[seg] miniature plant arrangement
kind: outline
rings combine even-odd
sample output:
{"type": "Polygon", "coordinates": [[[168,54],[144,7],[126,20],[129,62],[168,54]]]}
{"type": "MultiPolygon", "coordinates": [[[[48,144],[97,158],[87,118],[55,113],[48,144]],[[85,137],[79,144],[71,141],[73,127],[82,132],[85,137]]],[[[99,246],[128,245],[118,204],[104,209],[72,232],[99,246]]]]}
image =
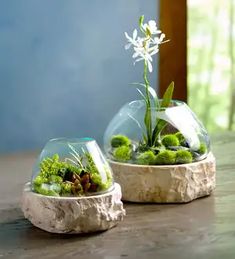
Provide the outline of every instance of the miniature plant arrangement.
{"type": "Polygon", "coordinates": [[[40,170],[38,175],[34,178],[33,183],[33,190],[38,193],[45,195],[54,196],[73,196],[90,195],[93,193],[105,191],[109,189],[112,185],[112,177],[111,172],[109,168],[105,168],[107,178],[105,183],[103,182],[98,170],[93,160],[92,156],[88,153],[84,153],[83,157],[81,157],[72,145],[68,144],[72,152],[70,152],[74,159],[69,158],[65,158],[65,161],[61,161],[58,154],[53,155],[53,157],[48,157],[44,158],[40,164],[40,170]]]}
{"type": "Polygon", "coordinates": [[[186,115],[190,118],[192,125],[190,131],[186,132],[188,125],[184,129],[179,125],[182,132],[176,127],[183,121],[178,122],[179,118],[175,121],[171,122],[166,114],[162,116],[167,109],[174,109],[179,110],[178,114],[173,114],[180,117],[183,113],[176,107],[187,106],[181,102],[172,101],[172,97],[174,89],[174,82],[170,84],[161,100],[158,98],[154,89],[150,87],[148,76],[148,71],[152,73],[152,56],[159,52],[159,45],[168,41],[164,41],[165,35],[157,27],[155,21],[150,21],[144,25],[144,15],[139,18],[139,30],[143,37],[138,37],[136,28],[133,32],[132,38],[125,32],[128,43],[126,49],[133,47],[134,51],[133,57],[135,62],[144,61],[144,70],[143,74],[144,84],[134,83],[144,89],[144,93],[139,87],[137,89],[143,99],[141,112],[143,116],[137,119],[133,113],[127,112],[128,119],[134,121],[141,132],[139,139],[135,139],[131,136],[120,133],[126,130],[122,126],[117,130],[117,134],[113,133],[105,143],[110,158],[115,161],[146,165],[168,165],[189,163],[203,159],[209,151],[209,143],[206,131],[200,123],[195,130],[197,122],[194,115],[184,107],[186,115]],[[194,139],[192,142],[190,134],[194,129],[194,139]]]}
{"type": "Polygon", "coordinates": [[[171,134],[162,135],[160,130],[158,137],[158,143],[150,146],[146,143],[142,141],[137,144],[124,135],[116,135],[112,136],[111,141],[110,157],[115,161],[131,163],[143,165],[169,165],[190,163],[194,161],[198,161],[205,157],[207,153],[207,148],[206,144],[202,142],[199,147],[195,150],[190,149],[190,148],[182,133],[178,132],[171,134]],[[115,143],[119,142],[119,144],[115,143]]]}
{"type": "MultiPolygon", "coordinates": [[[[174,82],[170,83],[161,100],[159,99],[156,92],[150,85],[148,77],[148,73],[153,72],[152,57],[159,52],[159,46],[169,41],[165,40],[165,34],[158,29],[155,21],[151,20],[147,23],[144,23],[144,16],[139,17],[139,30],[134,29],[131,37],[125,32],[128,43],[125,47],[126,50],[133,46],[134,53],[132,57],[134,58],[134,64],[143,60],[143,83],[134,83],[142,99],[133,101],[124,105],[111,121],[106,130],[104,137],[104,148],[108,159],[113,170],[115,179],[122,186],[123,196],[123,200],[142,202],[185,202],[203,196],[208,195],[213,189],[215,185],[215,165],[212,169],[211,164],[214,165],[214,159],[210,151],[210,138],[205,128],[188,106],[183,102],[172,99],[174,90],[174,82]],[[203,169],[203,162],[210,168],[208,169],[210,185],[205,181],[206,186],[203,191],[199,189],[188,195],[189,190],[184,190],[180,195],[178,190],[171,191],[180,187],[175,185],[177,177],[182,177],[182,181],[177,184],[180,185],[184,180],[187,189],[187,183],[186,176],[182,174],[174,178],[172,173],[178,170],[194,171],[198,165],[202,174],[198,176],[202,178],[205,173],[206,169],[203,169]],[[138,186],[135,191],[131,186],[138,186]],[[148,174],[146,170],[151,174],[148,180],[148,174]],[[162,176],[163,168],[166,173],[162,176]],[[167,181],[163,186],[160,183],[167,181]],[[168,181],[172,177],[172,182],[168,181]],[[208,158],[211,163],[208,164],[208,158]]],[[[202,179],[197,183],[202,185],[202,179]]]]}
{"type": "Polygon", "coordinates": [[[59,138],[50,140],[43,149],[34,167],[31,182],[26,184],[23,191],[22,204],[22,209],[26,218],[30,220],[32,224],[44,230],[55,233],[84,233],[105,230],[116,226],[118,222],[122,220],[125,213],[121,199],[121,189],[119,185],[113,181],[112,170],[94,139],[88,138],[75,139],[59,138]]]}

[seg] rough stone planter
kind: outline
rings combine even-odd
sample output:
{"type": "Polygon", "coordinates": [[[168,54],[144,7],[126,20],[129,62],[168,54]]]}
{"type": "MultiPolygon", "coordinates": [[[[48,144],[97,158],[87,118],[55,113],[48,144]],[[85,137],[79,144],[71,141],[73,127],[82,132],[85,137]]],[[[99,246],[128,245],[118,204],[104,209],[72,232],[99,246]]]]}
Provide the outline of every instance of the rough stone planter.
{"type": "Polygon", "coordinates": [[[171,203],[185,203],[201,197],[210,195],[215,187],[216,179],[215,175],[216,171],[215,164],[215,159],[212,153],[210,153],[205,159],[198,162],[187,164],[164,166],[146,166],[109,161],[112,168],[115,181],[121,185],[122,191],[122,198],[124,201],[139,202],[171,203]]]}
{"type": "Polygon", "coordinates": [[[29,182],[24,187],[22,199],[22,210],[26,218],[35,226],[46,231],[54,233],[84,233],[107,230],[117,225],[119,221],[122,221],[125,214],[121,200],[121,189],[119,184],[115,183],[113,189],[107,193],[92,196],[74,197],[58,197],[46,196],[33,192],[29,182]]]}

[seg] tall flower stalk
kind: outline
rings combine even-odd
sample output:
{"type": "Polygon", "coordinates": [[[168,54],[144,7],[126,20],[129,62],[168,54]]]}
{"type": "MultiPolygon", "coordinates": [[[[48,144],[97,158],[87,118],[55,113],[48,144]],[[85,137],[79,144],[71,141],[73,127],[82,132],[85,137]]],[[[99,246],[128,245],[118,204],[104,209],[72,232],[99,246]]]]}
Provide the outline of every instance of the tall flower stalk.
{"type": "Polygon", "coordinates": [[[163,109],[169,106],[172,97],[174,86],[173,81],[167,89],[160,104],[158,97],[156,93],[150,94],[154,91],[151,87],[148,78],[148,72],[153,72],[152,61],[153,61],[152,56],[159,52],[159,45],[164,43],[168,41],[167,39],[164,42],[165,34],[158,29],[155,21],[151,19],[148,23],[144,23],[144,16],[142,15],[139,19],[139,29],[142,37],[139,37],[138,34],[137,29],[134,30],[131,38],[125,31],[125,35],[129,43],[125,47],[125,49],[129,49],[132,46],[134,50],[133,58],[135,59],[134,63],[144,60],[144,70],[143,74],[144,84],[138,84],[145,87],[145,94],[139,89],[137,88],[138,91],[144,99],[146,107],[144,119],[144,122],[146,130],[146,135],[144,132],[143,135],[145,145],[149,147],[156,146],[158,142],[159,135],[166,124],[165,121],[158,119],[154,122],[152,122],[152,107],[158,110],[163,109]]]}

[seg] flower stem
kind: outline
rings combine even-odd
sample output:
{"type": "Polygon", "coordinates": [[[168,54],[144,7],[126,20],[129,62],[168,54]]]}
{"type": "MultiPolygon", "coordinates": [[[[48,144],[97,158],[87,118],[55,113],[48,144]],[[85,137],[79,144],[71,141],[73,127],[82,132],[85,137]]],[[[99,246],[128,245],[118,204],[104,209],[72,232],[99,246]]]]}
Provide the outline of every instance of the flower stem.
{"type": "Polygon", "coordinates": [[[150,84],[149,83],[147,76],[147,68],[148,70],[147,66],[147,62],[145,60],[144,65],[144,74],[143,75],[144,81],[146,88],[146,96],[148,101],[150,102],[149,89],[150,84]]]}
{"type": "Polygon", "coordinates": [[[145,85],[146,95],[146,108],[144,121],[146,129],[147,137],[147,145],[150,146],[152,145],[152,125],[151,108],[151,103],[150,99],[149,90],[150,85],[147,76],[147,72],[148,66],[147,68],[147,63],[145,60],[144,65],[144,72],[143,76],[145,85]]]}

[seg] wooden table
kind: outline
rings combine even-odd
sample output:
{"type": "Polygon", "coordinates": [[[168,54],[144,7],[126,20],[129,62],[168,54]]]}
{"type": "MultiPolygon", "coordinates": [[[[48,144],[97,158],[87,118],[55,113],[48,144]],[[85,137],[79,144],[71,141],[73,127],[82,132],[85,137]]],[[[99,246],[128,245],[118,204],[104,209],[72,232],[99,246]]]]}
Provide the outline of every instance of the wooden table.
{"type": "Polygon", "coordinates": [[[193,258],[220,259],[235,258],[235,133],[222,133],[214,137],[212,147],[217,160],[217,185],[216,190],[212,196],[194,201],[190,203],[182,205],[171,204],[167,205],[146,204],[144,205],[127,203],[125,206],[127,214],[123,222],[116,227],[106,232],[79,236],[50,234],[34,227],[23,217],[19,204],[20,197],[23,184],[30,179],[32,166],[37,154],[30,153],[0,156],[0,258],[101,258],[146,258],[172,258],[189,259],[193,258]]]}

